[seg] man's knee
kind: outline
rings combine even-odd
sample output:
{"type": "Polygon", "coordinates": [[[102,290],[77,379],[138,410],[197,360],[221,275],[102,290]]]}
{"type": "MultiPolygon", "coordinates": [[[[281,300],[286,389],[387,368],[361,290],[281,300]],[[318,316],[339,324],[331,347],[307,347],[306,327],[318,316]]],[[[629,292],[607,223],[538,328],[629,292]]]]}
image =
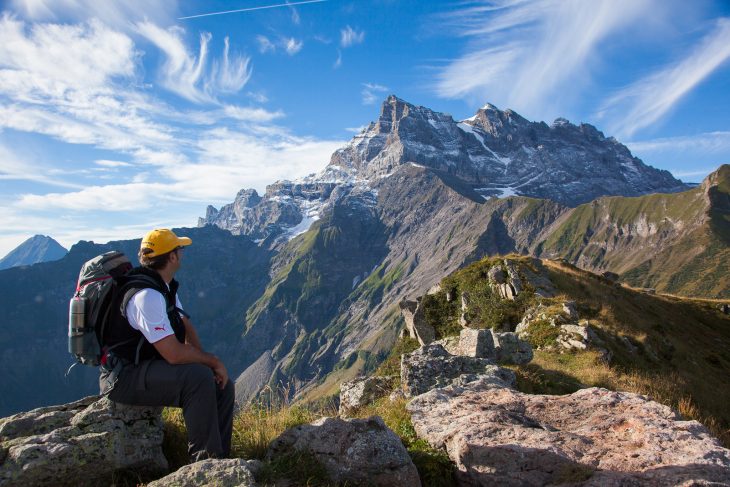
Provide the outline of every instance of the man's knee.
{"type": "Polygon", "coordinates": [[[208,367],[201,364],[183,364],[178,366],[182,368],[181,376],[184,382],[192,387],[209,387],[215,385],[213,371],[208,367]]]}

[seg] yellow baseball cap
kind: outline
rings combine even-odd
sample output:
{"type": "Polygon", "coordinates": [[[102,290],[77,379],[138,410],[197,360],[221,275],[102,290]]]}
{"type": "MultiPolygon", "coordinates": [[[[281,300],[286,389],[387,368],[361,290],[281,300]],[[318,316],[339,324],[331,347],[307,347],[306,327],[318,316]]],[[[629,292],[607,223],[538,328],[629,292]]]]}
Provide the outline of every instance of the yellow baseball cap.
{"type": "Polygon", "coordinates": [[[168,229],[154,229],[146,234],[142,239],[140,250],[149,249],[153,252],[144,254],[147,257],[154,257],[165,254],[181,246],[189,246],[193,241],[187,237],[178,237],[175,233],[168,229]]]}

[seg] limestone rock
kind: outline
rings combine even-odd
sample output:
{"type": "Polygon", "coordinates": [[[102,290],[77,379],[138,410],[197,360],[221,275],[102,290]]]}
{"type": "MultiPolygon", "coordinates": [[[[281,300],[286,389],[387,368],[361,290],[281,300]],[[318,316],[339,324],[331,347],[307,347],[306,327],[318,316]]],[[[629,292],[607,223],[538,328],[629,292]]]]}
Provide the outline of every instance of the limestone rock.
{"type": "Polygon", "coordinates": [[[464,328],[468,327],[469,323],[468,316],[468,312],[470,301],[470,295],[466,292],[462,292],[461,299],[461,314],[459,320],[460,325],[464,328]]]}
{"type": "Polygon", "coordinates": [[[421,348],[409,354],[404,354],[401,359],[401,383],[406,397],[413,397],[433,389],[455,383],[462,375],[479,376],[486,376],[502,387],[512,387],[515,382],[515,374],[510,370],[496,366],[490,359],[450,355],[441,345],[433,344],[421,348]]]}
{"type": "Polygon", "coordinates": [[[427,292],[428,295],[433,295],[438,293],[441,292],[441,287],[440,283],[437,283],[437,284],[431,287],[427,292]]]}
{"type": "Polygon", "coordinates": [[[465,355],[471,357],[496,359],[496,353],[492,331],[488,329],[473,329],[467,328],[462,330],[460,334],[458,350],[460,355],[465,355]]]}
{"type": "Polygon", "coordinates": [[[205,486],[228,487],[256,487],[253,471],[258,467],[256,461],[249,461],[242,459],[208,459],[184,466],[178,470],[156,481],[149,483],[146,487],[201,487],[205,486]]]}
{"type": "Polygon", "coordinates": [[[532,347],[527,341],[521,340],[515,332],[506,332],[504,333],[492,333],[495,353],[495,358],[498,363],[513,364],[525,364],[530,362],[533,357],[533,352],[532,347]]]}
{"type": "Polygon", "coordinates": [[[397,486],[421,486],[417,470],[399,437],[387,427],[380,417],[374,416],[367,419],[355,419],[323,418],[313,423],[297,426],[286,431],[272,442],[267,453],[267,459],[294,450],[311,452],[326,469],[333,483],[352,485],[397,486]]]}
{"type": "Polygon", "coordinates": [[[403,300],[400,304],[400,308],[406,324],[406,329],[409,331],[410,337],[418,340],[420,345],[424,345],[432,342],[435,338],[435,330],[426,322],[424,309],[422,305],[422,301],[420,298],[416,301],[403,300]]]}
{"type": "Polygon", "coordinates": [[[562,304],[563,312],[566,316],[568,320],[576,320],[580,317],[577,310],[575,301],[567,301],[562,304]]]}
{"type": "Polygon", "coordinates": [[[375,399],[386,396],[392,391],[396,377],[394,376],[377,376],[373,377],[363,377],[350,381],[342,383],[340,387],[340,396],[339,415],[346,416],[351,412],[374,401],[375,399]]]}
{"type": "Polygon", "coordinates": [[[509,278],[510,284],[514,292],[515,296],[522,292],[523,288],[522,281],[519,276],[518,271],[515,265],[511,260],[505,259],[504,261],[504,265],[507,271],[509,278]]]}
{"type": "Polygon", "coordinates": [[[730,450],[724,449],[705,427],[695,421],[683,421],[669,408],[640,395],[595,388],[585,389],[566,396],[531,395],[504,388],[494,388],[478,382],[430,391],[412,400],[408,406],[416,432],[434,447],[444,448],[458,467],[459,485],[492,485],[537,486],[566,483],[591,486],[666,485],[706,485],[711,482],[730,483],[730,450]]]}
{"type": "Polygon", "coordinates": [[[466,355],[462,351],[460,347],[460,336],[449,336],[442,339],[432,342],[431,345],[441,345],[449,354],[454,355],[466,355]]]}
{"type": "Polygon", "coordinates": [[[124,470],[133,470],[139,475],[152,477],[167,472],[168,464],[162,452],[163,426],[160,409],[116,404],[105,398],[91,396],[69,404],[42,408],[14,415],[0,420],[0,436],[3,454],[0,463],[0,486],[78,486],[110,483],[115,473],[124,470]]]}

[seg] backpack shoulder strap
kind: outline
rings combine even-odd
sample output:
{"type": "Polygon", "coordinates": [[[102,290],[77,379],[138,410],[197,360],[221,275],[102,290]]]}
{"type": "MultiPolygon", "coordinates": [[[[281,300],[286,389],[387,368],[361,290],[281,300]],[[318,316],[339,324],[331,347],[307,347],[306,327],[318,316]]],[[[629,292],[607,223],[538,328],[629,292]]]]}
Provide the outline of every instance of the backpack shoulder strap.
{"type": "Polygon", "coordinates": [[[126,283],[122,285],[120,292],[123,293],[123,296],[120,309],[122,316],[126,318],[126,309],[129,302],[135,294],[144,289],[153,289],[164,295],[166,290],[162,289],[156,281],[152,278],[143,274],[139,274],[131,277],[126,283]]]}

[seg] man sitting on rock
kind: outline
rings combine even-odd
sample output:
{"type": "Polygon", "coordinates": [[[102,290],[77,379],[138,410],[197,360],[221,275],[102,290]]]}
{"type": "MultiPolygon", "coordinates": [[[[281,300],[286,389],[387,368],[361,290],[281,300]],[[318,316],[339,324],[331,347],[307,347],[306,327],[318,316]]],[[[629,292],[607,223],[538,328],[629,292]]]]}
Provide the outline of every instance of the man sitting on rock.
{"type": "Polygon", "coordinates": [[[188,433],[189,453],[193,461],[209,457],[228,457],[230,452],[234,398],[234,385],[229,381],[225,366],[216,356],[203,351],[196,330],[177,297],[178,282],[173,278],[181,266],[184,248],[192,243],[190,238],[178,236],[169,229],[154,229],[142,238],[139,256],[141,266],[130,271],[115,296],[104,337],[104,351],[100,384],[102,394],[108,394],[111,400],[125,404],[147,406],[170,406],[182,408],[188,433]]]}

